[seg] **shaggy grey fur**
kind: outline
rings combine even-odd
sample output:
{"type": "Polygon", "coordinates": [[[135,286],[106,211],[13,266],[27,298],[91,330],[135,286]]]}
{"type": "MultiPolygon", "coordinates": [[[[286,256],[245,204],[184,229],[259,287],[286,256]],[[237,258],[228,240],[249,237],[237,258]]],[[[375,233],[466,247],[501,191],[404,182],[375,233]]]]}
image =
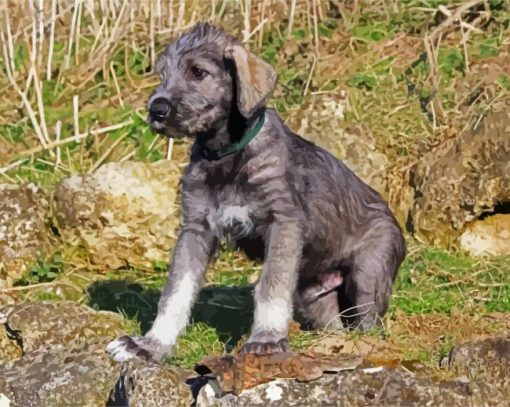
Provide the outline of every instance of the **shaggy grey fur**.
{"type": "Polygon", "coordinates": [[[109,344],[107,349],[119,362],[135,356],[158,359],[171,350],[188,320],[191,308],[209,262],[216,250],[220,239],[225,238],[252,258],[264,259],[263,271],[255,290],[255,312],[252,333],[242,352],[279,352],[288,350],[287,331],[294,309],[312,329],[343,326],[338,315],[343,314],[343,322],[364,329],[377,325],[387,309],[393,282],[406,251],[402,233],[390,210],[379,194],[364,183],[341,162],[324,150],[307,141],[287,128],[275,111],[264,106],[275,86],[276,76],[270,66],[243,48],[221,30],[201,23],[168,46],[158,61],[157,68],[161,76],[161,84],[150,97],[148,105],[150,126],[156,131],[171,136],[190,136],[195,138],[189,164],[181,181],[182,195],[182,222],[169,273],[169,279],[160,300],[157,317],[150,331],[143,337],[122,337],[109,344]],[[206,159],[214,152],[239,140],[261,115],[265,118],[262,128],[244,149],[219,159],[206,159]]]}

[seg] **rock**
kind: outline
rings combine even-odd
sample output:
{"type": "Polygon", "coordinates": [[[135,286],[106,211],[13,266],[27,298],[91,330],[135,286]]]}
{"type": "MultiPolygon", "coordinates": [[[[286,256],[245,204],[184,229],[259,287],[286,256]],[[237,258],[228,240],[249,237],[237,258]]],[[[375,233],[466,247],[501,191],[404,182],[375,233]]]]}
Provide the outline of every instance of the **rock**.
{"type": "Polygon", "coordinates": [[[121,367],[104,350],[104,342],[94,342],[79,346],[71,346],[59,349],[46,349],[42,348],[26,353],[21,359],[0,366],[0,393],[10,401],[12,407],[39,406],[57,407],[64,406],[88,406],[92,407],[104,405],[155,406],[191,406],[192,394],[184,380],[185,372],[161,365],[149,366],[139,362],[129,363],[129,377],[121,382],[127,386],[127,393],[123,394],[126,404],[120,404],[113,394],[120,395],[114,389],[118,386],[121,367]]]}
{"type": "Polygon", "coordinates": [[[460,237],[459,241],[461,248],[467,251],[473,256],[478,256],[486,254],[491,255],[510,255],[510,214],[497,214],[488,218],[470,223],[460,237]]]}
{"type": "Polygon", "coordinates": [[[17,351],[13,350],[6,355],[0,361],[11,360],[24,354],[41,348],[50,349],[60,349],[67,346],[84,344],[88,342],[100,342],[105,343],[124,333],[122,319],[116,314],[108,312],[97,312],[87,306],[80,306],[68,301],[56,302],[48,301],[9,306],[0,309],[0,337],[5,336],[11,338],[11,347],[16,344],[17,351]]]}
{"type": "Polygon", "coordinates": [[[189,407],[193,401],[193,397],[189,387],[185,384],[186,378],[190,376],[192,372],[181,369],[176,369],[156,363],[147,364],[137,361],[133,361],[124,369],[115,390],[112,394],[109,405],[118,405],[119,401],[123,401],[126,405],[133,406],[152,406],[157,407],[176,406],[174,407],[184,406],[189,407]]]}
{"type": "Polygon", "coordinates": [[[116,395],[122,394],[130,406],[160,405],[165,406],[190,406],[193,395],[183,379],[191,373],[159,364],[148,365],[137,361],[124,365],[124,370],[105,351],[106,342],[123,333],[121,317],[107,312],[97,312],[90,308],[67,302],[43,302],[0,308],[0,357],[0,393],[4,403],[12,407],[39,406],[98,406],[113,402],[116,395]],[[125,384],[119,391],[119,383],[125,384]]]}
{"type": "Polygon", "coordinates": [[[315,405],[327,406],[348,405],[383,406],[397,405],[416,406],[427,405],[450,406],[481,405],[493,406],[504,405],[510,396],[510,377],[509,373],[510,338],[505,336],[462,344],[452,350],[449,359],[449,367],[466,376],[454,381],[438,382],[401,368],[375,367],[363,368],[358,357],[338,355],[322,357],[313,353],[302,354],[300,360],[290,357],[287,363],[278,356],[258,358],[265,363],[244,363],[244,381],[251,387],[238,395],[226,393],[224,385],[237,381],[235,368],[229,380],[228,358],[207,358],[206,366],[211,369],[198,377],[188,371],[156,363],[147,364],[137,360],[121,365],[115,363],[105,351],[105,344],[113,337],[124,333],[120,317],[68,302],[42,302],[0,308],[0,342],[3,355],[11,342],[11,353],[0,360],[0,405],[20,406],[95,406],[99,405],[160,406],[190,406],[195,395],[199,406],[242,406],[273,405],[292,406],[315,405]],[[252,381],[246,382],[247,375],[259,378],[255,381],[260,384],[252,388],[252,381]],[[281,379],[283,374],[300,380],[281,379]],[[262,376],[265,369],[270,377],[262,376]],[[501,370],[495,370],[493,366],[501,366],[501,370]]]}
{"type": "Polygon", "coordinates": [[[476,129],[467,131],[433,151],[426,154],[416,168],[414,175],[414,183],[416,187],[415,202],[411,212],[413,233],[417,238],[427,243],[446,246],[456,242],[469,223],[475,221],[484,213],[491,213],[510,202],[510,106],[504,105],[490,113],[479,123],[476,129]]]}
{"type": "Polygon", "coordinates": [[[484,380],[488,380],[496,378],[510,380],[510,337],[506,336],[501,337],[487,338],[468,342],[458,345],[453,348],[444,364],[451,370],[459,374],[464,374],[471,378],[481,378],[484,380]]]}
{"type": "Polygon", "coordinates": [[[19,359],[22,355],[22,350],[18,343],[14,341],[12,337],[5,328],[3,325],[0,329],[0,363],[9,360],[19,359]]]}
{"type": "Polygon", "coordinates": [[[80,306],[70,302],[40,302],[0,308],[0,336],[4,350],[1,355],[0,363],[0,393],[7,397],[14,406],[65,406],[69,405],[92,406],[104,404],[118,377],[118,368],[104,350],[106,342],[124,333],[122,319],[113,313],[97,312],[87,306],[80,306]]]}
{"type": "Polygon", "coordinates": [[[128,264],[139,267],[152,267],[155,261],[167,261],[176,236],[175,232],[178,225],[178,207],[177,200],[180,169],[174,162],[165,160],[154,163],[131,162],[111,163],[104,165],[92,174],[76,175],[63,180],[59,185],[55,195],[57,216],[64,241],[74,246],[83,246],[89,253],[93,262],[112,268],[119,268],[128,264]]]}
{"type": "Polygon", "coordinates": [[[25,271],[28,263],[33,262],[34,258],[45,255],[51,247],[51,239],[46,226],[50,215],[50,204],[44,193],[34,184],[29,183],[25,185],[0,184],[0,289],[10,287],[12,283],[21,277],[25,271]]]}
{"type": "Polygon", "coordinates": [[[477,405],[500,406],[507,402],[510,392],[503,382],[499,384],[454,381],[446,382],[435,382],[429,379],[421,378],[401,369],[385,369],[359,370],[351,372],[342,372],[335,375],[326,375],[314,381],[302,383],[292,380],[277,379],[257,386],[238,395],[228,394],[218,398],[217,391],[213,383],[205,385],[200,391],[197,401],[197,407],[231,407],[276,405],[283,406],[392,406],[400,405],[411,406],[433,405],[438,406],[456,406],[477,405]]]}
{"type": "Polygon", "coordinates": [[[39,349],[27,353],[19,360],[0,366],[0,390],[11,402],[11,406],[46,406],[50,407],[65,406],[92,406],[104,405],[117,380],[119,368],[104,351],[104,343],[94,343],[81,346],[71,346],[60,349],[39,349]]]}
{"type": "Polygon", "coordinates": [[[327,94],[315,96],[304,103],[297,115],[290,114],[289,125],[299,134],[330,152],[341,160],[364,181],[382,194],[386,195],[386,174],[385,167],[388,162],[386,155],[377,149],[374,137],[366,129],[352,125],[346,128],[343,120],[346,102],[346,97],[345,93],[335,95],[327,94]]]}

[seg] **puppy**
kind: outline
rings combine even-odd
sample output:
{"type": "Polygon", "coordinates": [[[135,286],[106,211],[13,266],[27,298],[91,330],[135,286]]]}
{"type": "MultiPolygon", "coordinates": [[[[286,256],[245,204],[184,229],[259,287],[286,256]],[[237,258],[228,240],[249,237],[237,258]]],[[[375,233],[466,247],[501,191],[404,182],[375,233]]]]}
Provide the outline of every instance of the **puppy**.
{"type": "Polygon", "coordinates": [[[161,296],[155,321],[145,336],[124,336],[110,343],[107,348],[115,360],[124,361],[136,356],[148,359],[160,359],[171,350],[188,321],[194,300],[210,260],[223,238],[242,250],[251,258],[263,260],[263,271],[254,291],[255,308],[252,332],[241,353],[272,353],[289,351],[288,328],[295,307],[311,328],[342,327],[339,314],[355,327],[365,330],[379,324],[387,309],[393,282],[406,251],[402,232],[390,210],[379,194],[363,182],[342,163],[326,151],[307,141],[287,128],[275,110],[264,107],[278,79],[271,66],[244,48],[224,31],[206,24],[199,24],[168,46],[158,60],[157,67],[162,82],[148,100],[149,124],[156,132],[173,137],[189,136],[194,139],[189,164],[181,180],[182,204],[182,222],[171,262],[168,281],[161,296]]]}

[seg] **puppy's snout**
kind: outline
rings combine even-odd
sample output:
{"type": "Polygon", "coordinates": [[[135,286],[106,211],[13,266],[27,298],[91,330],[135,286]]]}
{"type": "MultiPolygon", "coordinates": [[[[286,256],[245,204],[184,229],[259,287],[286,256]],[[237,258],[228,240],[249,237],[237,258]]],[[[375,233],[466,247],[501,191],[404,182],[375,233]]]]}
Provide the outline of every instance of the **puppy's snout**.
{"type": "Polygon", "coordinates": [[[163,122],[167,116],[170,110],[170,103],[168,99],[159,97],[153,100],[149,107],[149,113],[151,121],[156,122],[163,122]]]}

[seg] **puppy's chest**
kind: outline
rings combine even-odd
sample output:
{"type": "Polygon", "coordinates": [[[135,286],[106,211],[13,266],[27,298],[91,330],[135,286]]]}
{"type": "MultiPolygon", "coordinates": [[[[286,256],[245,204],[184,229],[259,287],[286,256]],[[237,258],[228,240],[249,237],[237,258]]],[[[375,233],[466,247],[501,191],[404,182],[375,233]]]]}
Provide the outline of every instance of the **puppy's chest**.
{"type": "Polygon", "coordinates": [[[256,222],[253,211],[248,204],[244,203],[231,202],[225,201],[217,204],[209,209],[207,216],[207,221],[210,227],[218,238],[223,239],[229,244],[234,244],[237,239],[248,236],[254,231],[256,222]]]}
{"type": "Polygon", "coordinates": [[[230,171],[226,171],[223,167],[221,172],[209,170],[206,179],[206,183],[208,187],[208,207],[206,211],[206,220],[210,229],[220,239],[224,240],[227,244],[235,246],[236,241],[241,238],[254,236],[260,228],[264,217],[264,204],[257,201],[257,195],[247,184],[243,177],[239,168],[234,168],[230,171]]]}

